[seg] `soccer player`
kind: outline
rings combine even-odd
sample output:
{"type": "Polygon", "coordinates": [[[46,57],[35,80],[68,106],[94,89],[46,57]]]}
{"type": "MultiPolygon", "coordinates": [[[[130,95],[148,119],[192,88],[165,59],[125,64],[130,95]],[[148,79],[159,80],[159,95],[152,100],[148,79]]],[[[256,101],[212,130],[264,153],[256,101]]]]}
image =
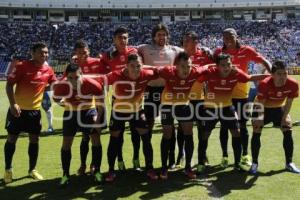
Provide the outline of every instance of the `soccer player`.
{"type": "Polygon", "coordinates": [[[107,75],[107,83],[113,86],[114,95],[114,101],[112,105],[112,110],[110,122],[110,139],[107,154],[109,167],[109,171],[105,181],[110,182],[115,181],[116,175],[114,170],[114,166],[120,144],[120,133],[124,130],[125,122],[130,122],[131,130],[134,128],[141,138],[143,143],[143,154],[144,152],[147,175],[151,180],[156,180],[158,177],[153,169],[153,151],[150,139],[149,130],[144,111],[141,106],[145,88],[146,88],[148,82],[158,77],[153,70],[145,69],[143,67],[141,59],[137,54],[129,54],[126,68],[113,72],[107,75]]]}
{"type": "Polygon", "coordinates": [[[207,91],[204,102],[205,112],[203,118],[203,122],[205,131],[202,132],[199,146],[200,146],[200,155],[199,164],[197,168],[197,173],[203,173],[205,170],[204,160],[205,160],[206,151],[208,144],[208,139],[217,122],[220,121],[221,125],[229,129],[232,135],[232,144],[234,155],[235,165],[235,169],[243,171],[245,170],[244,166],[240,164],[241,152],[241,141],[238,122],[235,110],[232,105],[231,96],[232,98],[233,89],[238,82],[242,82],[245,83],[251,80],[259,80],[265,77],[265,75],[254,75],[252,76],[248,75],[241,70],[233,66],[231,60],[230,55],[222,53],[218,55],[216,59],[216,63],[217,67],[211,67],[207,69],[199,79],[200,82],[206,82],[207,91]]]}
{"type": "Polygon", "coordinates": [[[186,159],[185,172],[188,178],[193,179],[197,177],[192,170],[191,165],[191,161],[193,153],[194,148],[193,135],[193,124],[194,116],[192,108],[193,106],[189,105],[189,97],[190,91],[193,85],[201,74],[201,68],[194,66],[192,66],[192,62],[189,55],[185,52],[181,52],[177,55],[175,66],[169,66],[159,69],[159,74],[166,82],[164,89],[162,93],[161,105],[161,121],[163,129],[163,134],[161,142],[161,155],[162,167],[160,177],[165,181],[168,177],[168,168],[167,163],[168,157],[168,153],[170,150],[171,140],[174,128],[174,118],[178,121],[181,128],[183,132],[184,147],[186,155],[186,159]]]}
{"type": "Polygon", "coordinates": [[[66,186],[69,182],[70,175],[69,171],[71,159],[71,148],[75,134],[79,130],[86,134],[88,134],[91,139],[92,145],[92,164],[95,169],[94,174],[95,182],[100,183],[104,180],[100,172],[100,168],[102,156],[102,149],[100,141],[100,134],[97,126],[97,130],[94,126],[96,122],[100,122],[103,115],[103,97],[101,97],[103,90],[102,85],[95,80],[87,77],[83,77],[80,67],[76,64],[69,64],[66,69],[66,78],[54,85],[53,89],[54,93],[53,97],[54,101],[65,108],[63,116],[63,141],[61,151],[61,159],[63,171],[63,175],[60,182],[60,186],[66,186]]]}
{"type": "MultiPolygon", "coordinates": [[[[74,50],[73,62],[77,64],[81,69],[82,74],[90,76],[90,78],[96,79],[100,76],[109,72],[109,69],[104,65],[103,64],[99,58],[96,58],[90,57],[90,50],[88,45],[85,41],[81,40],[79,40],[75,43],[73,52],[74,50]]],[[[86,171],[86,161],[89,150],[89,144],[90,138],[88,133],[83,133],[81,142],[80,147],[80,152],[81,164],[77,172],[78,175],[84,175],[86,171]]],[[[95,169],[93,165],[90,165],[90,170],[91,174],[93,174],[95,169]]],[[[101,119],[105,120],[105,112],[103,112],[103,117],[102,115],[101,119]]],[[[88,129],[85,130],[89,131],[88,129]]]]}
{"type": "Polygon", "coordinates": [[[8,135],[4,148],[5,158],[5,165],[4,182],[8,183],[12,182],[12,161],[15,150],[15,146],[19,135],[21,132],[25,132],[29,133],[29,144],[28,148],[29,162],[29,176],[35,179],[40,180],[44,179],[35,168],[38,157],[39,141],[39,137],[41,130],[41,116],[40,109],[44,91],[47,85],[53,83],[56,79],[52,68],[47,64],[48,54],[48,49],[45,43],[41,42],[37,42],[31,48],[31,53],[32,59],[23,61],[17,64],[7,78],[6,91],[10,106],[7,115],[6,124],[6,128],[8,135]]]}
{"type": "Polygon", "coordinates": [[[252,123],[253,127],[253,133],[251,141],[251,147],[252,157],[253,163],[250,169],[250,173],[256,174],[258,169],[258,159],[260,147],[261,145],[260,138],[264,125],[273,122],[274,125],[280,127],[283,134],[283,146],[285,154],[286,164],[286,169],[291,172],[300,173],[300,171],[295,165],[292,161],[293,153],[292,123],[289,113],[293,103],[294,99],[299,96],[299,87],[297,81],[289,77],[288,78],[288,74],[286,64],[282,61],[277,60],[273,63],[271,72],[271,76],[266,78],[259,83],[258,90],[257,101],[255,104],[255,110],[254,110],[252,123]]]}
{"type": "MultiPolygon", "coordinates": [[[[232,59],[232,63],[244,72],[248,74],[248,66],[250,62],[254,62],[260,64],[265,67],[267,71],[270,71],[271,65],[269,61],[267,60],[250,46],[242,45],[240,43],[236,30],[232,28],[228,28],[223,31],[223,40],[224,46],[221,48],[217,48],[214,53],[214,58],[221,53],[225,53],[231,55],[232,59]]],[[[248,108],[247,104],[248,98],[248,83],[238,83],[233,92],[232,99],[233,105],[238,115],[239,122],[241,135],[242,147],[242,163],[251,166],[251,158],[248,154],[248,141],[249,136],[246,124],[248,119],[248,108]]],[[[228,129],[221,125],[220,134],[220,141],[223,153],[222,161],[221,162],[221,166],[225,168],[228,166],[228,154],[227,150],[228,136],[228,129]]]]}
{"type": "MultiPolygon", "coordinates": [[[[201,67],[203,67],[206,65],[212,64],[214,63],[212,57],[213,56],[208,53],[208,51],[201,50],[199,42],[199,37],[197,33],[193,31],[187,31],[183,36],[182,42],[184,50],[189,55],[193,65],[194,64],[195,64],[201,67]]],[[[203,114],[204,110],[203,104],[204,100],[204,87],[203,83],[196,81],[191,89],[189,97],[190,97],[190,102],[193,106],[194,110],[194,116],[195,114],[194,120],[195,120],[197,124],[198,134],[198,140],[200,140],[200,134],[202,130],[203,132],[203,127],[200,119],[198,118],[203,114]]],[[[183,142],[182,144],[178,144],[179,150],[177,159],[176,163],[177,167],[180,163],[182,159],[183,153],[183,142]]],[[[182,135],[181,130],[179,125],[177,136],[177,138],[181,136],[182,135]]],[[[209,163],[206,157],[205,165],[209,163]]],[[[183,140],[178,139],[177,141],[178,143],[183,140]]],[[[198,144],[198,152],[199,150],[200,146],[198,144]]],[[[199,152],[198,155],[200,155],[199,152]]]]}
{"type": "MultiPolygon", "coordinates": [[[[142,56],[144,65],[161,66],[174,65],[175,59],[179,52],[184,50],[176,46],[169,45],[170,34],[168,28],[162,24],[158,24],[152,28],[152,36],[153,44],[144,44],[139,46],[138,49],[139,54],[142,56]]],[[[150,135],[151,137],[155,119],[159,113],[158,107],[159,109],[161,98],[161,94],[164,88],[164,79],[160,78],[149,82],[146,92],[144,102],[144,107],[147,121],[149,125],[150,131],[150,135]]],[[[172,135],[172,139],[169,158],[169,167],[174,169],[175,165],[175,146],[176,142],[175,133],[175,128],[172,135]]]]}
{"type": "MultiPolygon", "coordinates": [[[[113,40],[114,46],[110,51],[106,52],[101,55],[101,61],[103,65],[109,67],[110,71],[112,72],[118,70],[120,70],[126,67],[128,55],[137,53],[137,49],[128,45],[129,34],[127,28],[126,28],[122,26],[116,29],[113,34],[113,40]]],[[[133,168],[137,170],[140,170],[139,154],[140,142],[140,137],[138,133],[136,131],[134,127],[131,131],[132,132],[131,137],[132,142],[133,146],[133,168]]],[[[119,170],[123,171],[126,169],[125,164],[123,158],[122,151],[124,140],[124,129],[120,134],[120,145],[117,147],[119,148],[118,153],[118,166],[119,170]]]]}

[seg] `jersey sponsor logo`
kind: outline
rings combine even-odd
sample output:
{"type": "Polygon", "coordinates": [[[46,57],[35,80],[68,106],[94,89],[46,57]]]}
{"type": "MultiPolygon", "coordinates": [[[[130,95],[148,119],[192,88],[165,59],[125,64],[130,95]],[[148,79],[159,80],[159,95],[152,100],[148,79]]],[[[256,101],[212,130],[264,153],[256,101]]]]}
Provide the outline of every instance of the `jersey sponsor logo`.
{"type": "Polygon", "coordinates": [[[221,87],[214,87],[215,90],[227,90],[227,91],[231,90],[231,88],[221,87]]]}
{"type": "Polygon", "coordinates": [[[37,81],[30,81],[31,84],[44,84],[44,82],[42,81],[35,80],[37,81]]]}
{"type": "Polygon", "coordinates": [[[208,93],[207,94],[207,99],[211,100],[215,99],[215,93],[211,92],[210,92],[208,93]]]}
{"type": "Polygon", "coordinates": [[[173,87],[174,90],[186,90],[190,89],[190,87],[173,87]]]}
{"type": "Polygon", "coordinates": [[[99,67],[99,65],[94,65],[90,67],[93,69],[95,69],[99,67]]]}
{"type": "Polygon", "coordinates": [[[169,63],[169,61],[168,60],[164,60],[158,61],[160,60],[157,60],[153,61],[154,65],[168,65],[169,63]]]}
{"type": "Polygon", "coordinates": [[[140,84],[143,84],[147,82],[147,80],[143,80],[145,81],[141,81],[140,84]]]}
{"type": "Polygon", "coordinates": [[[237,80],[235,79],[233,80],[228,81],[231,83],[237,82],[237,80]]]}
{"type": "Polygon", "coordinates": [[[290,90],[286,90],[288,91],[283,91],[284,94],[290,93],[292,91],[290,90]]]}
{"type": "Polygon", "coordinates": [[[282,97],[270,97],[271,100],[282,100],[282,97]]]}

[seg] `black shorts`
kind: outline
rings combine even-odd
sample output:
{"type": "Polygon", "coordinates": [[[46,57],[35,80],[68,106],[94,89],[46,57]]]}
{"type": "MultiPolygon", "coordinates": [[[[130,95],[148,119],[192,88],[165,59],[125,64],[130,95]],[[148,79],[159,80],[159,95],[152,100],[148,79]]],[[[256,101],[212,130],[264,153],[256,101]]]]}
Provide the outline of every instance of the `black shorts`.
{"type": "Polygon", "coordinates": [[[174,119],[175,119],[179,122],[190,122],[194,121],[194,116],[192,112],[192,105],[163,105],[161,108],[161,124],[164,125],[173,125],[174,123],[174,119]]]}
{"type": "Polygon", "coordinates": [[[144,98],[144,109],[147,120],[154,120],[159,114],[159,109],[161,102],[161,96],[164,89],[164,87],[154,87],[148,86],[145,91],[144,98]]]}
{"type": "Polygon", "coordinates": [[[228,129],[238,129],[239,127],[239,125],[237,117],[235,110],[233,106],[227,106],[229,107],[217,108],[205,108],[205,112],[204,116],[203,123],[205,130],[206,131],[211,132],[215,127],[215,126],[219,120],[222,126],[228,129]]]}
{"type": "Polygon", "coordinates": [[[237,99],[233,98],[232,101],[233,106],[236,111],[236,114],[237,112],[239,122],[244,123],[245,123],[249,120],[250,116],[250,113],[248,111],[248,107],[247,109],[248,105],[247,107],[248,100],[247,98],[243,99],[237,99]]]}
{"type": "Polygon", "coordinates": [[[149,127],[147,122],[146,119],[144,110],[141,110],[135,113],[126,113],[116,112],[112,110],[111,114],[110,123],[109,127],[110,131],[123,131],[125,128],[125,123],[129,121],[130,127],[145,129],[148,129],[149,127]]]}
{"type": "Polygon", "coordinates": [[[89,110],[73,111],[64,111],[63,118],[63,136],[75,136],[77,132],[81,131],[85,134],[91,134],[93,129],[94,127],[95,129],[95,125],[97,114],[97,113],[96,109],[87,109],[89,110]]]}
{"type": "Polygon", "coordinates": [[[22,132],[26,132],[31,134],[35,134],[39,135],[41,132],[41,127],[42,129],[41,122],[41,114],[40,110],[21,110],[21,116],[17,118],[12,115],[9,109],[8,109],[6,121],[6,125],[5,127],[9,135],[10,134],[17,135],[21,133],[22,132]]]}
{"type": "MultiPolygon", "coordinates": [[[[281,122],[283,115],[283,107],[278,107],[276,108],[264,108],[264,125],[265,125],[272,122],[275,127],[279,127],[281,126],[281,122]]],[[[258,114],[257,112],[253,112],[252,117],[253,119],[257,118],[258,114]]]]}
{"type": "Polygon", "coordinates": [[[203,120],[204,112],[205,112],[204,105],[204,100],[191,100],[190,103],[193,107],[194,119],[194,121],[199,121],[203,120]]]}
{"type": "MultiPolygon", "coordinates": [[[[97,124],[97,126],[100,126],[102,130],[103,129],[106,129],[107,127],[107,112],[106,107],[103,107],[103,112],[100,118],[100,124],[97,124]]],[[[98,114],[98,110],[97,108],[97,112],[98,114]]]]}

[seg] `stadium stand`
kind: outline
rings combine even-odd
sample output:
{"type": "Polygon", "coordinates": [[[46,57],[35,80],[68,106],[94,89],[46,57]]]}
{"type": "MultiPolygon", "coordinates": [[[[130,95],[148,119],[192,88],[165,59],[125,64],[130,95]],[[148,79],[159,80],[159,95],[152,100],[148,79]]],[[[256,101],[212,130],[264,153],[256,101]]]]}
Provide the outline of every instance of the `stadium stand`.
{"type": "Polygon", "coordinates": [[[130,34],[130,45],[137,45],[151,42],[151,29],[154,23],[161,21],[169,26],[171,37],[171,44],[180,45],[180,39],[183,32],[189,30],[194,30],[200,35],[200,44],[213,49],[222,45],[222,29],[232,27],[236,29],[243,43],[254,47],[271,61],[277,58],[284,59],[288,64],[296,69],[299,63],[296,59],[296,55],[300,50],[300,0],[255,0],[251,1],[245,0],[189,0],[185,1],[175,0],[167,0],[163,1],[157,0],[147,1],[125,0],[121,1],[115,0],[104,1],[98,0],[42,0],[38,1],[30,0],[1,0],[0,5],[0,57],[6,59],[13,57],[18,58],[29,58],[29,48],[33,42],[44,41],[48,44],[50,52],[50,63],[55,67],[57,72],[61,72],[71,56],[73,44],[77,39],[83,39],[87,41],[91,49],[91,55],[95,57],[101,52],[106,51],[112,45],[112,33],[115,28],[123,24],[128,27],[130,34]]]}
{"type": "MultiPolygon", "coordinates": [[[[69,61],[75,41],[79,39],[83,39],[87,41],[91,49],[91,55],[97,57],[99,53],[105,51],[112,46],[112,34],[115,28],[121,25],[128,27],[130,34],[130,45],[137,45],[151,42],[151,31],[153,24],[144,22],[130,23],[100,23],[86,22],[69,24],[65,23],[57,24],[53,24],[45,22],[29,22],[25,23],[15,22],[2,22],[0,25],[0,40],[1,60],[7,60],[11,57],[29,57],[29,48],[31,44],[37,41],[44,41],[50,46],[50,63],[54,66],[56,66],[55,71],[61,73],[64,69],[65,63],[69,61]]],[[[200,36],[201,45],[214,49],[222,45],[222,30],[228,27],[232,27],[236,29],[242,42],[255,48],[270,60],[277,58],[283,59],[291,66],[297,67],[296,55],[300,50],[300,22],[294,21],[211,21],[207,22],[175,22],[168,24],[171,34],[170,43],[176,45],[180,46],[180,39],[183,33],[188,30],[195,30],[200,36]]],[[[1,67],[1,71],[5,71],[5,66],[8,63],[2,61],[1,67]]]]}

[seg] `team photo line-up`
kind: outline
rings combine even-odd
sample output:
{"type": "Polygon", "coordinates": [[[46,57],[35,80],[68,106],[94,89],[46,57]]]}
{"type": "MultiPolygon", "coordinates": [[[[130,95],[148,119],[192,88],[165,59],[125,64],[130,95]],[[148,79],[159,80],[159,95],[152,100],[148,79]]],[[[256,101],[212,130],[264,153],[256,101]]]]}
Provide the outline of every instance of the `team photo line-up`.
{"type": "Polygon", "coordinates": [[[13,181],[12,162],[19,134],[26,131],[29,135],[29,177],[41,181],[43,177],[36,169],[39,147],[39,138],[41,131],[41,117],[40,108],[50,100],[48,95],[45,103],[45,91],[53,91],[52,99],[65,109],[62,118],[63,140],[61,150],[61,160],[63,175],[59,183],[60,187],[70,184],[71,149],[74,137],[78,131],[83,133],[80,148],[81,165],[77,171],[78,175],[85,175],[87,166],[86,162],[90,143],[92,155],[90,170],[96,183],[112,182],[116,179],[115,164],[116,160],[120,171],[126,171],[122,153],[124,139],[125,123],[129,121],[133,151],[133,168],[138,171],[142,171],[139,159],[140,142],[145,159],[145,174],[151,180],[168,180],[168,170],[180,168],[185,160],[184,172],[188,179],[196,179],[198,174],[205,174],[209,164],[206,152],[208,145],[208,138],[218,122],[220,122],[220,142],[222,150],[221,168],[227,168],[229,164],[227,148],[228,144],[228,131],[232,136],[232,144],[234,159],[234,169],[239,172],[247,171],[252,174],[257,174],[259,150],[261,145],[260,138],[264,125],[272,122],[283,134],[283,146],[286,160],[285,167],[289,172],[300,173],[300,171],[292,161],[293,153],[292,122],[289,114],[294,98],[298,97],[299,89],[297,81],[288,76],[286,63],[281,60],[274,60],[272,64],[252,47],[240,44],[235,28],[226,28],[223,32],[223,46],[212,51],[208,47],[200,47],[197,32],[188,31],[182,35],[182,47],[169,45],[169,31],[166,25],[156,24],[152,31],[152,43],[135,46],[128,46],[129,34],[125,26],[118,27],[113,34],[113,47],[106,52],[99,54],[99,58],[93,58],[89,56],[90,51],[87,43],[81,40],[75,43],[72,58],[61,78],[56,78],[53,69],[47,62],[49,54],[47,45],[40,41],[31,46],[31,59],[12,62],[7,78],[6,91],[10,106],[7,113],[6,128],[8,135],[4,148],[5,162],[4,182],[7,184],[13,181]],[[161,165],[159,173],[153,167],[153,149],[151,141],[155,119],[160,115],[162,137],[160,145],[161,165]],[[108,127],[110,135],[107,153],[109,170],[104,177],[100,170],[103,152],[100,140],[101,131],[108,127]],[[191,167],[191,163],[194,150],[193,129],[195,123],[197,127],[198,141],[197,152],[198,156],[196,168],[191,167]],[[251,116],[253,131],[251,139],[251,157],[248,151],[249,136],[246,124],[251,116]],[[111,85],[112,91],[111,102],[107,106],[108,90],[111,85]],[[250,72],[249,65],[254,62],[256,66],[250,72]],[[109,121],[105,117],[107,112],[111,113],[109,121]],[[176,140],[179,153],[175,156],[176,140]],[[176,119],[179,126],[173,125],[176,119]],[[251,81],[250,90],[247,84],[251,81]]]}

